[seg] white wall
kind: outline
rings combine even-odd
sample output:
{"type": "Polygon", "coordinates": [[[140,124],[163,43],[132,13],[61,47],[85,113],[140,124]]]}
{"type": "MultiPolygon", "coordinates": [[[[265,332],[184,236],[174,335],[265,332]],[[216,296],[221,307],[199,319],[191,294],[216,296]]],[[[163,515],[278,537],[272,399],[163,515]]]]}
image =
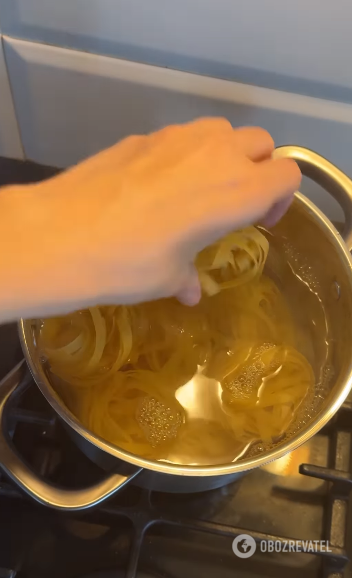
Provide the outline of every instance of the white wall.
{"type": "MultiPolygon", "coordinates": [[[[278,144],[299,144],[320,152],[348,174],[352,174],[352,67],[349,60],[352,49],[352,1],[297,0],[289,3],[279,0],[93,0],[0,0],[0,17],[11,84],[25,155],[35,161],[62,167],[70,165],[131,133],[148,132],[168,123],[183,122],[200,115],[225,115],[234,125],[257,124],[269,129],[278,144]],[[198,75],[170,70],[195,71],[198,75]],[[159,66],[145,66],[137,61],[159,66]],[[225,82],[221,78],[240,82],[225,82]]],[[[3,59],[0,51],[0,154],[19,157],[22,152],[3,59]]],[[[317,187],[305,182],[302,189],[332,218],[337,219],[342,215],[335,203],[317,187]]]]}
{"type": "Polygon", "coordinates": [[[4,34],[27,39],[140,61],[273,88],[337,100],[352,102],[352,69],[351,64],[352,42],[351,26],[352,20],[352,0],[296,0],[292,2],[276,0],[0,0],[0,17],[4,34]]]}
{"type": "Polygon", "coordinates": [[[9,83],[4,57],[1,39],[1,34],[0,37],[0,156],[15,158],[19,159],[23,158],[23,152],[16,118],[9,83]]]}
{"type": "MultiPolygon", "coordinates": [[[[352,174],[352,105],[344,104],[185,73],[82,52],[6,38],[4,44],[11,83],[26,156],[35,161],[54,166],[68,166],[130,134],[149,132],[167,124],[187,121],[197,116],[216,115],[226,116],[234,126],[246,124],[263,126],[273,135],[277,144],[298,144],[315,150],[332,161],[348,174],[352,174]]],[[[341,213],[335,202],[319,188],[309,184],[302,189],[333,219],[341,220],[341,213]]]]}

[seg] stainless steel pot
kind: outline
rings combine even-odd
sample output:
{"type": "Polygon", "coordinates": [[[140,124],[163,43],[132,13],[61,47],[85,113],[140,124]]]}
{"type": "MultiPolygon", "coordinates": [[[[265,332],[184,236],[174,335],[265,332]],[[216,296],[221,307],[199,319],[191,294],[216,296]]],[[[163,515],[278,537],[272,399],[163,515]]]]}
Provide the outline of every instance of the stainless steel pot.
{"type": "Polygon", "coordinates": [[[310,263],[314,264],[314,272],[317,276],[316,281],[322,289],[322,298],[329,313],[330,333],[336,345],[332,358],[333,378],[308,423],[290,439],[271,450],[235,463],[207,467],[181,466],[148,460],[131,454],[105,441],[83,427],[72,413],[67,409],[51,385],[40,358],[36,345],[35,322],[30,320],[20,320],[19,329],[24,355],[35,380],[41,391],[68,428],[75,440],[89,457],[110,472],[106,480],[94,487],[78,491],[69,491],[55,488],[37,477],[23,462],[9,442],[3,427],[5,405],[20,381],[24,366],[22,362],[0,385],[0,465],[24,490],[41,503],[60,509],[81,509],[97,504],[111,495],[132,480],[137,484],[165,491],[186,491],[191,492],[211,489],[226,484],[251,469],[262,465],[295,449],[315,434],[329,421],[348,395],[352,382],[352,262],[349,251],[352,247],[352,181],[328,161],[309,150],[293,146],[276,149],[276,156],[295,158],[303,173],[321,185],[340,203],[345,215],[345,226],[342,238],[332,224],[312,203],[298,192],[291,208],[274,231],[288,239],[304,257],[307,269],[310,263]]]}

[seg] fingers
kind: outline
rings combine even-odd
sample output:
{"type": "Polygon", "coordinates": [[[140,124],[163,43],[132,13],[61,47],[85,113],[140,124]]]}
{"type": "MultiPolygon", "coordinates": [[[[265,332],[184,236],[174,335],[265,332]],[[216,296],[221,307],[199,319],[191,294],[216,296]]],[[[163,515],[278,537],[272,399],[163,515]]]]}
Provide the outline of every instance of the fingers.
{"type": "Polygon", "coordinates": [[[262,220],[262,223],[264,226],[269,228],[274,226],[284,215],[287,211],[292,203],[294,196],[290,194],[290,196],[276,203],[272,207],[262,220]]]}
{"type": "Polygon", "coordinates": [[[169,139],[174,140],[176,135],[182,135],[182,140],[188,139],[193,147],[196,141],[201,142],[218,137],[224,137],[227,145],[233,149],[233,155],[240,153],[246,156],[252,161],[256,162],[270,157],[274,149],[274,142],[271,136],[265,129],[258,127],[243,127],[234,129],[231,124],[227,119],[220,117],[202,118],[183,125],[175,125],[166,127],[155,133],[155,137],[165,145],[164,140],[169,139]]]}
{"type": "Polygon", "coordinates": [[[229,137],[229,142],[236,152],[240,152],[246,156],[252,161],[256,162],[270,157],[274,149],[274,142],[272,137],[265,129],[258,127],[249,127],[233,128],[231,124],[227,119],[219,117],[220,118],[201,118],[186,126],[192,129],[196,135],[211,138],[212,135],[224,135],[229,137]]]}
{"type": "Polygon", "coordinates": [[[174,141],[176,137],[182,141],[189,141],[194,145],[198,142],[202,142],[206,139],[218,134],[229,134],[233,133],[233,129],[231,123],[226,119],[222,117],[211,117],[207,118],[200,118],[184,124],[169,125],[151,134],[150,136],[153,140],[162,143],[165,147],[165,141],[174,141]]]}
{"type": "Polygon", "coordinates": [[[209,214],[209,218],[214,221],[217,214],[224,222],[232,220],[233,226],[244,226],[250,223],[254,223],[263,218],[275,207],[275,214],[281,215],[289,206],[289,200],[298,189],[301,181],[301,173],[297,164],[291,159],[276,159],[261,162],[253,165],[246,178],[240,183],[219,188],[215,192],[210,190],[208,199],[210,203],[206,209],[209,214]]]}
{"type": "MultiPolygon", "coordinates": [[[[263,162],[256,166],[255,176],[243,186],[231,191],[232,200],[231,207],[222,202],[222,217],[217,220],[215,207],[211,217],[213,227],[207,227],[198,233],[192,244],[191,253],[196,252],[232,230],[257,222],[262,219],[265,226],[273,226],[287,211],[293,199],[294,192],[298,189],[301,179],[301,173],[296,163],[290,159],[277,159],[263,162]]],[[[196,305],[201,297],[201,288],[197,272],[194,265],[190,265],[186,280],[175,297],[182,303],[190,306],[196,305]]],[[[216,205],[219,206],[219,195],[216,205]]],[[[188,239],[188,250],[190,246],[188,239]]]]}
{"type": "Polygon", "coordinates": [[[204,136],[204,135],[214,133],[232,133],[234,129],[231,124],[226,118],[222,117],[203,117],[181,126],[188,131],[192,131],[196,134],[204,136]]]}
{"type": "Polygon", "coordinates": [[[291,159],[272,159],[256,165],[256,177],[252,183],[252,191],[255,197],[259,194],[263,198],[267,197],[273,204],[288,197],[298,190],[301,182],[302,176],[301,172],[296,162],[291,159]]]}
{"type": "Polygon", "coordinates": [[[231,194],[232,199],[227,201],[231,206],[234,221],[240,226],[256,222],[266,216],[270,219],[276,220],[281,217],[288,208],[293,195],[299,188],[301,180],[301,173],[297,164],[291,159],[276,159],[262,162],[254,166],[249,179],[240,186],[233,190],[231,194]]]}
{"type": "Polygon", "coordinates": [[[252,161],[256,162],[270,157],[274,149],[274,142],[272,137],[265,129],[258,127],[243,127],[234,129],[228,120],[224,118],[202,118],[185,126],[191,128],[195,136],[205,138],[211,138],[217,135],[222,135],[227,137],[228,145],[234,149],[234,153],[241,153],[246,156],[252,161]]]}
{"type": "Polygon", "coordinates": [[[198,304],[201,298],[201,288],[197,270],[193,264],[189,264],[189,271],[187,272],[185,281],[181,289],[177,292],[176,297],[181,303],[185,305],[192,306],[198,304]]]}
{"type": "Polygon", "coordinates": [[[257,127],[244,127],[234,130],[232,139],[234,147],[243,154],[247,156],[251,161],[257,162],[270,157],[274,149],[274,142],[270,134],[264,129],[257,127]]]}
{"type": "Polygon", "coordinates": [[[198,208],[198,213],[191,216],[191,222],[193,235],[192,244],[192,249],[197,252],[217,239],[234,230],[259,222],[266,217],[265,222],[267,226],[274,224],[286,211],[290,205],[294,193],[299,187],[301,179],[301,173],[296,163],[290,159],[276,159],[253,165],[247,179],[239,185],[230,185],[211,190],[206,198],[202,199],[203,203],[198,208]]]}
{"type": "MultiPolygon", "coordinates": [[[[188,239],[188,248],[189,254],[194,254],[217,239],[231,231],[257,222],[262,219],[266,226],[272,226],[283,216],[288,209],[293,199],[294,192],[298,189],[301,181],[301,173],[296,163],[290,159],[278,159],[263,162],[257,165],[249,180],[241,186],[233,188],[225,193],[226,202],[221,202],[221,196],[225,192],[218,190],[216,197],[216,206],[208,214],[211,220],[208,225],[199,230],[193,240],[188,239]],[[221,214],[216,212],[221,206],[221,214]]],[[[197,272],[193,264],[189,269],[186,280],[176,296],[181,303],[191,306],[197,304],[201,297],[201,289],[197,272]]]]}

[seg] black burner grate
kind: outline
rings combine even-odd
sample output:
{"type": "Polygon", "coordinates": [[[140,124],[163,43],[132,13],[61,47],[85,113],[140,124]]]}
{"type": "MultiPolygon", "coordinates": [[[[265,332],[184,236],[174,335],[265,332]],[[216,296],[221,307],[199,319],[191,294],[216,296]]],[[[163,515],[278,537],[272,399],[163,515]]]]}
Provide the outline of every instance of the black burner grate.
{"type": "MultiPolygon", "coordinates": [[[[84,576],[95,571],[97,576],[179,578],[238,576],[286,576],[343,578],[349,575],[348,524],[352,524],[349,499],[351,491],[352,401],[347,401],[337,415],[321,434],[313,439],[312,463],[304,463],[291,474],[282,477],[271,467],[253,471],[239,481],[218,490],[194,495],[174,495],[151,492],[129,485],[105,504],[81,514],[66,514],[44,508],[27,499],[13,484],[0,475],[0,577],[47,578],[84,576]],[[231,549],[233,538],[247,532],[258,542],[282,542],[288,538],[329,541],[331,552],[301,553],[273,554],[257,552],[250,560],[236,559],[231,549]],[[16,545],[11,544],[11,555],[7,550],[10,533],[16,545]],[[18,543],[20,532],[26,537],[19,542],[29,542],[26,547],[18,543]],[[42,549],[35,558],[35,547],[42,549]],[[46,547],[51,556],[42,555],[46,547]],[[9,533],[9,524],[15,529],[9,533]]],[[[28,375],[7,406],[7,420],[13,441],[25,460],[44,477],[57,484],[68,487],[78,487],[100,480],[105,474],[81,453],[69,437],[51,408],[28,375]]]]}

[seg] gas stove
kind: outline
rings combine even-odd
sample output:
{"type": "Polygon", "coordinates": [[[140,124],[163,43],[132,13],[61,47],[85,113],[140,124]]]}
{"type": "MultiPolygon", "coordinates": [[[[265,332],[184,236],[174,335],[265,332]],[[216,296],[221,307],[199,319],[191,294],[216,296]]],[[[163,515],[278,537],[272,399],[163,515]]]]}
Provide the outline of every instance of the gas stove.
{"type": "MultiPolygon", "coordinates": [[[[325,429],[294,452],[261,468],[253,470],[235,482],[216,490],[195,494],[169,494],[146,490],[130,484],[100,506],[80,512],[65,513],[41,506],[28,497],[0,471],[0,578],[215,578],[258,578],[264,576],[294,578],[347,578],[352,576],[352,517],[351,489],[352,483],[352,395],[325,429]],[[233,539],[246,533],[258,543],[282,544],[287,540],[328,541],[330,553],[319,547],[315,553],[299,552],[264,552],[258,548],[251,558],[239,558],[232,550],[233,539]]],[[[83,454],[68,435],[57,416],[40,392],[27,370],[19,387],[6,406],[7,432],[22,459],[40,476],[61,488],[82,488],[102,480],[107,475],[83,454]]],[[[15,325],[0,327],[0,377],[4,376],[22,357],[15,325]]],[[[36,169],[23,180],[46,176],[36,169]]]]}

